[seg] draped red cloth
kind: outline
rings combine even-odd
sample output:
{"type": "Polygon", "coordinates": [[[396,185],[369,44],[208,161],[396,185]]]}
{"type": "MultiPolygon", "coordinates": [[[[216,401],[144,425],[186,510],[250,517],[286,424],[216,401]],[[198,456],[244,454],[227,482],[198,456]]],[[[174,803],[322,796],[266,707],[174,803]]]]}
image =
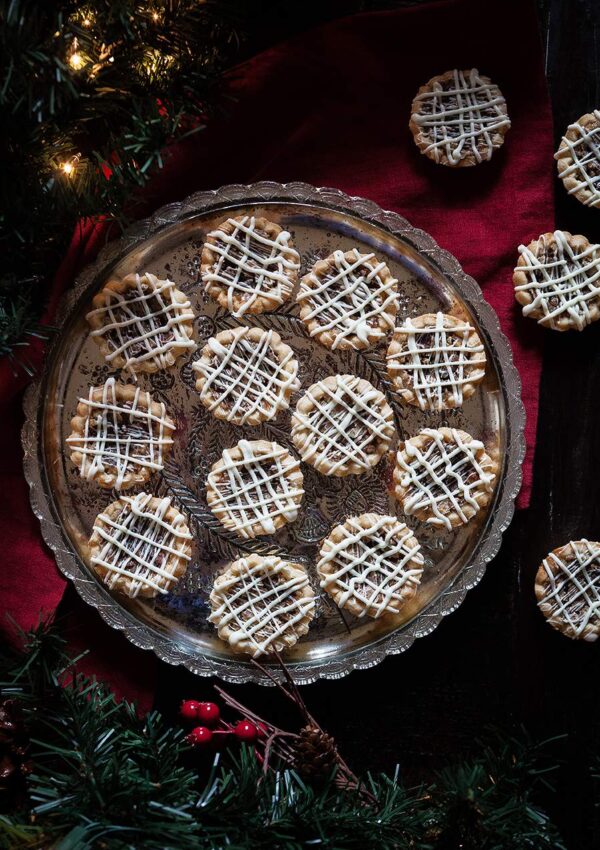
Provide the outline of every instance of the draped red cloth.
{"type": "MultiPolygon", "coordinates": [[[[146,212],[200,189],[270,179],[282,182],[300,180],[371,198],[385,209],[393,209],[424,230],[458,258],[466,272],[474,276],[500,317],[523,382],[523,399],[527,412],[527,455],[519,506],[528,504],[536,428],[542,333],[532,321],[522,319],[514,303],[511,276],[519,245],[553,228],[553,159],[552,122],[534,6],[522,0],[499,0],[483,8],[478,0],[450,0],[397,10],[351,16],[315,28],[258,55],[233,70],[227,82],[234,99],[226,117],[214,121],[208,129],[177,145],[145,195],[146,212]],[[452,68],[477,67],[500,86],[506,98],[512,125],[503,148],[489,162],[467,170],[439,167],[419,154],[408,128],[411,101],[419,86],[432,76],[452,68]]],[[[25,382],[6,362],[0,364],[0,431],[4,498],[0,506],[0,534],[5,546],[0,585],[4,607],[25,628],[37,620],[40,609],[55,610],[66,586],[41,538],[38,523],[31,511],[21,465],[19,391],[25,382]]],[[[75,642],[91,649],[87,667],[113,682],[119,692],[140,697],[142,707],[149,704],[153,689],[154,657],[131,647],[71,592],[64,605],[75,642]]],[[[77,231],[51,289],[47,320],[51,321],[60,294],[95,254],[108,232],[103,224],[83,224],[77,231]]],[[[29,357],[40,364],[44,345],[36,342],[29,357]]]]}

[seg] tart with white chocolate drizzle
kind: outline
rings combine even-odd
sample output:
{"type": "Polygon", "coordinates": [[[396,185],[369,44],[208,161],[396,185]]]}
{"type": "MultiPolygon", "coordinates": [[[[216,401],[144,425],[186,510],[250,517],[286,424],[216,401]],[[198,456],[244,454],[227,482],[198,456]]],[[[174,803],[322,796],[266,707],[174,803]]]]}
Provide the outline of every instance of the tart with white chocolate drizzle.
{"type": "Polygon", "coordinates": [[[399,446],[394,473],[394,494],[407,515],[412,515],[427,523],[451,529],[469,522],[491,499],[498,469],[497,464],[486,452],[484,444],[464,431],[444,427],[439,429],[425,429],[399,446]]]}
{"type": "Polygon", "coordinates": [[[387,362],[388,372],[396,390],[405,402],[418,407],[422,410],[437,411],[460,407],[473,393],[485,375],[486,358],[483,344],[475,330],[467,321],[439,312],[406,319],[402,326],[397,327],[387,352],[387,362]]]}
{"type": "Polygon", "coordinates": [[[89,543],[89,563],[91,568],[110,589],[123,593],[130,597],[151,597],[169,592],[186,571],[192,553],[191,538],[186,518],[172,505],[170,498],[156,498],[146,493],[140,493],[133,497],[123,497],[110,505],[97,516],[89,543]]]}
{"type": "Polygon", "coordinates": [[[207,501],[210,509],[224,527],[247,539],[262,535],[273,534],[282,526],[295,520],[304,494],[303,477],[298,460],[286,449],[277,443],[264,440],[250,441],[243,439],[233,448],[224,450],[221,459],[213,465],[207,479],[207,501]]]}
{"type": "Polygon", "coordinates": [[[88,397],[79,399],[76,415],[71,421],[72,432],[66,441],[71,451],[71,460],[77,466],[82,477],[94,481],[102,488],[124,490],[147,481],[153,472],[162,470],[165,458],[172,449],[175,425],[167,414],[164,403],[153,401],[150,393],[142,391],[138,386],[118,384],[112,376],[102,387],[90,387],[88,397]]]}
{"type": "Polygon", "coordinates": [[[553,233],[544,233],[527,246],[519,246],[519,258],[513,277],[516,301],[523,306],[523,315],[537,320],[539,324],[559,331],[574,329],[581,330],[600,317],[600,245],[592,244],[583,236],[558,230],[553,233]]]}
{"type": "Polygon", "coordinates": [[[452,70],[431,79],[420,88],[412,103],[410,125],[416,144],[422,153],[437,163],[453,167],[472,166],[491,159],[493,152],[503,144],[505,135],[510,126],[505,100],[499,88],[487,77],[479,74],[477,69],[465,70],[452,70]]]}
{"type": "Polygon", "coordinates": [[[535,582],[535,591],[539,607],[550,625],[572,639],[595,641],[600,634],[600,543],[582,539],[568,543],[550,552],[539,567],[535,582]]]}
{"type": "Polygon", "coordinates": [[[291,348],[284,343],[275,331],[246,327],[240,327],[230,330],[225,330],[208,340],[200,359],[194,363],[193,367],[197,374],[196,387],[203,405],[217,418],[240,425],[254,425],[271,419],[289,406],[290,395],[300,386],[297,377],[298,363],[291,348]]]}
{"type": "Polygon", "coordinates": [[[380,342],[393,330],[398,303],[397,294],[397,281],[391,274],[386,264],[377,259],[374,253],[361,253],[357,248],[344,253],[338,250],[324,260],[319,260],[310,272],[302,278],[297,298],[301,309],[300,316],[311,336],[330,349],[365,349],[380,342]]]}
{"type": "Polygon", "coordinates": [[[348,518],[344,523],[336,526],[322,544],[317,569],[321,586],[333,599],[336,604],[358,617],[369,616],[377,619],[385,614],[398,614],[405,603],[416,594],[423,570],[424,561],[419,543],[411,531],[395,517],[370,513],[348,518]]]}
{"type": "Polygon", "coordinates": [[[353,375],[334,375],[312,385],[299,400],[292,418],[292,440],[303,461],[311,465],[323,474],[339,477],[365,473],[377,465],[387,451],[394,435],[393,414],[383,394],[368,381],[353,375]]]}
{"type": "Polygon", "coordinates": [[[228,642],[234,651],[247,653],[254,657],[289,649],[307,632],[315,611],[314,593],[309,583],[306,571],[301,567],[275,556],[265,557],[254,554],[231,563],[223,573],[216,578],[210,598],[212,612],[208,620],[217,626],[219,637],[228,642]]]}
{"type": "Polygon", "coordinates": [[[300,256],[293,246],[291,235],[277,224],[265,218],[245,215],[234,218],[229,218],[208,234],[201,256],[201,276],[208,294],[236,317],[242,317],[245,313],[256,314],[273,310],[290,298],[300,267],[300,256]]]}
{"type": "Polygon", "coordinates": [[[567,191],[586,206],[595,207],[600,206],[600,110],[596,109],[591,113],[587,113],[569,126],[555,155],[557,161],[558,175],[567,191]]]}
{"type": "Polygon", "coordinates": [[[110,280],[92,300],[93,309],[85,316],[92,329],[91,336],[98,345],[108,364],[114,369],[122,368],[132,373],[141,372],[152,373],[172,366],[181,355],[197,347],[193,339],[193,324],[194,316],[189,299],[169,280],[160,280],[151,273],[126,275],[122,280],[110,280]]]}

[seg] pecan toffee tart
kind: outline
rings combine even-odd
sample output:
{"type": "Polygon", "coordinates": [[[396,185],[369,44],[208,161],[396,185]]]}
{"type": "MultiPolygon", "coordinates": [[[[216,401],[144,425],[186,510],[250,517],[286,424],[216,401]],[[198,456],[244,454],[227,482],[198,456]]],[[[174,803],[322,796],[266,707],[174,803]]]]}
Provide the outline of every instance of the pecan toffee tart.
{"type": "Polygon", "coordinates": [[[207,479],[207,501],[210,509],[223,526],[244,538],[273,534],[284,525],[295,520],[304,493],[303,478],[299,461],[291,455],[289,451],[277,443],[260,440],[251,441],[240,440],[236,446],[224,451],[220,460],[213,465],[207,479]]]}
{"type": "Polygon", "coordinates": [[[600,203],[600,110],[595,110],[591,113],[585,114],[577,121],[569,126],[555,155],[557,161],[558,175],[567,191],[583,204],[592,207],[598,207],[600,203]]]}
{"type": "Polygon", "coordinates": [[[395,331],[387,352],[387,368],[394,387],[404,401],[421,409],[436,412],[459,407],[475,392],[477,386],[485,376],[486,358],[483,344],[474,328],[465,320],[440,312],[406,319],[395,331]]]}
{"type": "Polygon", "coordinates": [[[554,550],[544,559],[537,572],[535,583],[535,592],[539,607],[550,625],[568,637],[588,641],[596,641],[600,633],[600,543],[583,539],[571,542],[554,550]]]}
{"type": "Polygon", "coordinates": [[[92,300],[93,309],[85,316],[92,329],[91,336],[100,347],[107,363],[114,369],[122,368],[132,372],[153,372],[173,366],[177,358],[196,347],[193,337],[193,324],[194,316],[189,299],[169,280],[161,280],[149,273],[128,275],[120,280],[111,280],[92,300]]]}
{"type": "Polygon", "coordinates": [[[544,233],[527,246],[519,246],[519,258],[513,277],[516,301],[523,306],[523,315],[536,320],[542,325],[558,331],[581,330],[600,317],[600,245],[592,244],[583,236],[558,230],[553,233],[544,233]]]}
{"type": "Polygon", "coordinates": [[[89,543],[89,563],[91,568],[109,588],[132,597],[151,597],[169,592],[186,571],[191,557],[191,536],[185,517],[171,503],[171,498],[156,498],[146,493],[140,493],[133,497],[123,497],[112,503],[97,516],[89,543]]]}
{"type": "Polygon", "coordinates": [[[430,524],[442,526],[449,530],[467,523],[491,500],[498,469],[497,463],[486,453],[484,444],[464,431],[445,427],[438,429],[425,429],[399,446],[394,474],[394,494],[406,514],[430,524]]]}
{"type": "Polygon", "coordinates": [[[393,415],[384,395],[368,381],[352,375],[334,375],[312,385],[298,401],[292,419],[292,440],[302,460],[325,475],[342,476],[367,472],[378,464],[388,449],[394,434],[393,415]]]}
{"type": "Polygon", "coordinates": [[[112,376],[100,387],[90,387],[88,398],[80,398],[75,416],[71,421],[72,432],[66,441],[71,453],[71,460],[77,466],[82,477],[94,481],[102,488],[124,490],[147,481],[152,473],[163,468],[164,460],[172,448],[175,425],[168,415],[164,404],[153,401],[151,395],[136,386],[118,384],[112,376]]]}
{"type": "Polygon", "coordinates": [[[287,562],[275,556],[264,557],[253,554],[231,563],[223,573],[216,578],[210,597],[211,613],[208,620],[217,626],[219,637],[230,645],[234,651],[249,654],[253,657],[276,652],[282,652],[292,647],[308,630],[315,613],[315,598],[306,572],[300,565],[287,562]]]}
{"type": "Polygon", "coordinates": [[[293,246],[291,235],[277,224],[265,218],[245,215],[234,218],[229,218],[208,234],[201,256],[201,276],[208,294],[235,316],[240,317],[246,313],[255,314],[273,310],[290,298],[300,267],[300,256],[293,246]]]}
{"type": "Polygon", "coordinates": [[[322,544],[317,569],[321,587],[330,595],[337,606],[344,608],[357,617],[369,616],[377,619],[385,614],[398,614],[406,601],[415,595],[422,575],[424,562],[420,546],[412,532],[395,517],[369,513],[348,518],[344,523],[336,526],[322,544]]]}
{"type": "Polygon", "coordinates": [[[325,259],[318,261],[310,272],[302,278],[297,298],[301,310],[300,315],[311,337],[330,349],[365,349],[381,341],[393,329],[398,305],[397,290],[397,281],[391,274],[386,264],[375,257],[373,253],[363,254],[357,248],[345,253],[339,250],[325,259]]]}
{"type": "Polygon", "coordinates": [[[420,88],[412,103],[410,125],[416,144],[422,153],[437,163],[453,167],[472,166],[491,159],[492,155],[504,142],[504,137],[510,126],[505,100],[499,88],[487,77],[479,74],[477,69],[465,70],[451,70],[433,78],[420,88]]]}
{"type": "Polygon", "coordinates": [[[292,350],[275,331],[246,327],[240,327],[230,330],[225,330],[208,340],[200,359],[194,363],[193,367],[197,374],[196,387],[203,405],[217,418],[241,425],[255,425],[273,418],[281,411],[288,408],[291,395],[300,385],[297,378],[298,363],[292,350]]]}

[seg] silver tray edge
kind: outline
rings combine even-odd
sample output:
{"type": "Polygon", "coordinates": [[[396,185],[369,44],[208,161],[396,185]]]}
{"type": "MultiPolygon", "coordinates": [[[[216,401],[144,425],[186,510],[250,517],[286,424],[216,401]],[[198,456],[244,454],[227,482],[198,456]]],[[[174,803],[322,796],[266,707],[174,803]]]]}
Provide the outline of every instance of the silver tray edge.
{"type": "MultiPolygon", "coordinates": [[[[401,630],[344,656],[290,668],[297,684],[308,684],[320,679],[338,679],[357,669],[367,669],[379,663],[388,655],[405,652],[416,639],[432,632],[443,618],[458,608],[469,590],[481,580],[488,564],[499,550],[503,533],[511,522],[522,479],[522,464],[525,454],[525,411],[521,398],[521,381],[513,361],[510,345],[500,326],[497,314],[485,300],[478,283],[464,272],[455,257],[440,247],[427,233],[412,226],[397,213],[383,210],[373,202],[332,188],[318,188],[299,182],[283,184],[264,181],[250,185],[232,184],[216,190],[198,192],[179,202],[160,207],[153,215],[130,226],[120,238],[104,246],[95,261],[81,272],[74,284],[62,297],[56,314],[64,318],[57,325],[58,332],[75,302],[100,271],[157,231],[183,218],[216,206],[239,203],[291,201],[323,206],[360,217],[408,241],[446,274],[472,308],[485,328],[497,356],[496,363],[505,395],[506,419],[510,424],[504,478],[491,523],[479,546],[475,558],[430,605],[401,630]]],[[[59,570],[71,580],[82,599],[97,609],[107,624],[124,633],[134,645],[154,652],[161,660],[174,665],[183,665],[196,675],[217,677],[232,683],[251,682],[270,684],[255,666],[241,660],[223,661],[193,654],[177,646],[166,636],[135,620],[126,610],[115,604],[106,604],[101,597],[97,583],[86,575],[78,557],[66,547],[61,528],[53,517],[50,495],[45,491],[39,454],[41,396],[54,345],[51,341],[47,351],[43,370],[38,380],[26,389],[23,402],[25,417],[22,433],[25,477],[29,485],[32,509],[40,522],[43,539],[54,553],[59,570]]]]}

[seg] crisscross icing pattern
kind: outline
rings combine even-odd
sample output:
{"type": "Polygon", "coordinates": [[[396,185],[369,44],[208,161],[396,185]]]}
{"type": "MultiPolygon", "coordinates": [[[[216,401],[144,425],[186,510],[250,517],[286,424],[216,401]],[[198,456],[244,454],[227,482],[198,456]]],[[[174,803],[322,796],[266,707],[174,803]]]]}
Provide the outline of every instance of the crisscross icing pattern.
{"type": "Polygon", "coordinates": [[[596,120],[586,127],[578,121],[569,126],[568,130],[575,130],[577,135],[574,140],[564,136],[557,156],[565,155],[563,145],[566,145],[572,161],[569,165],[560,168],[559,175],[561,179],[572,177],[575,182],[568,190],[568,194],[575,194],[585,189],[589,194],[579,196],[585,205],[595,207],[600,204],[600,110],[594,110],[593,115],[596,120]]]}
{"type": "Polygon", "coordinates": [[[154,403],[149,393],[136,386],[133,400],[123,401],[120,392],[124,388],[111,377],[105,382],[99,400],[95,388],[91,386],[88,398],[79,400],[88,408],[82,433],[72,433],[66,441],[82,456],[79,466],[81,476],[92,480],[97,474],[115,471],[115,486],[118,490],[122,485],[126,475],[137,467],[158,470],[163,469],[163,451],[173,443],[172,434],[175,427],[167,415],[165,405],[154,403]]]}
{"type": "Polygon", "coordinates": [[[437,312],[433,326],[416,327],[408,317],[402,327],[396,329],[396,335],[402,340],[403,348],[387,358],[393,369],[400,369],[409,373],[411,384],[420,408],[442,410],[445,406],[446,397],[451,397],[455,407],[461,406],[463,402],[463,389],[471,380],[471,371],[474,365],[482,366],[481,360],[474,357],[484,352],[483,344],[469,345],[470,337],[474,332],[473,327],[467,323],[446,326],[448,322],[443,312],[437,312]],[[426,341],[420,342],[424,336],[426,341]]]}
{"type": "Polygon", "coordinates": [[[135,598],[143,588],[163,594],[167,593],[173,581],[173,572],[180,560],[190,561],[189,542],[192,538],[182,514],[178,513],[172,522],[166,518],[172,504],[170,498],[155,500],[148,494],[141,493],[133,497],[122,497],[123,509],[113,518],[107,513],[100,514],[93,530],[104,541],[98,555],[92,557],[91,564],[106,569],[105,583],[112,589],[120,578],[128,581],[128,595],[135,598]]]}
{"type": "Polygon", "coordinates": [[[342,536],[341,541],[335,541],[330,537],[322,548],[321,555],[317,568],[321,577],[320,586],[330,593],[336,592],[336,603],[342,608],[351,599],[363,608],[359,616],[369,614],[376,618],[385,613],[398,613],[403,602],[407,596],[407,587],[413,588],[418,585],[423,569],[424,560],[417,540],[409,529],[393,517],[381,515],[376,522],[368,527],[361,525],[360,518],[352,517],[336,529],[342,536]]]}
{"type": "Polygon", "coordinates": [[[596,639],[600,630],[600,546],[584,539],[567,544],[570,553],[561,557],[554,551],[542,562],[547,582],[545,594],[539,601],[540,605],[546,605],[550,607],[553,619],[557,619],[568,625],[573,635],[578,638],[588,629],[588,639],[596,639]],[[596,634],[589,632],[590,628],[596,628],[596,634]]]}
{"type": "Polygon", "coordinates": [[[432,84],[432,90],[420,93],[414,100],[422,107],[413,113],[412,119],[421,129],[422,134],[429,143],[423,152],[432,154],[437,162],[445,155],[449,163],[455,165],[470,154],[479,162],[490,159],[494,149],[494,134],[504,128],[510,127],[510,121],[504,110],[505,100],[497,86],[482,79],[476,68],[468,72],[453,70],[453,80],[445,83],[437,81],[432,84]]]}
{"type": "Polygon", "coordinates": [[[254,658],[282,645],[279,641],[287,637],[290,644],[295,642],[297,625],[314,614],[314,595],[305,595],[301,592],[310,584],[305,571],[297,567],[285,569],[285,562],[275,556],[254,559],[243,558],[234,563],[235,570],[231,570],[222,577],[211,598],[217,597],[220,603],[209,617],[209,621],[228,631],[228,640],[233,647],[247,642],[250,653],[254,658]]]}
{"type": "Polygon", "coordinates": [[[149,361],[159,370],[170,365],[169,353],[176,348],[196,348],[195,344],[188,334],[188,327],[194,316],[189,300],[181,301],[174,296],[178,291],[173,281],[160,279],[149,273],[142,275],[135,274],[135,283],[121,292],[106,288],[103,290],[104,304],[88,313],[88,318],[97,317],[102,325],[92,330],[91,335],[104,337],[111,349],[105,359],[110,363],[118,357],[123,357],[126,369],[134,370],[135,365],[149,361]]]}
{"type": "Polygon", "coordinates": [[[346,253],[337,249],[328,260],[331,269],[318,274],[313,270],[302,280],[297,298],[299,304],[306,304],[309,309],[303,313],[302,318],[305,323],[313,322],[310,332],[311,337],[329,331],[335,332],[335,339],[331,346],[334,351],[342,340],[355,336],[364,343],[381,338],[393,327],[397,296],[396,291],[397,280],[388,274],[381,275],[387,267],[384,262],[378,261],[373,253],[363,254],[356,248],[346,253]],[[385,326],[379,327],[380,322],[385,326]]]}
{"type": "Polygon", "coordinates": [[[469,517],[465,512],[465,506],[469,506],[476,512],[480,509],[475,495],[482,489],[489,489],[496,475],[484,469],[477,458],[477,453],[484,450],[484,444],[477,440],[465,441],[458,430],[451,428],[452,442],[446,441],[437,429],[424,429],[418,436],[428,438],[423,449],[413,440],[407,440],[402,451],[398,453],[398,463],[403,473],[400,484],[409,490],[403,502],[404,513],[411,515],[423,509],[431,511],[433,515],[427,519],[428,523],[453,528],[448,515],[448,505],[457,514],[462,523],[468,523],[469,517]],[[403,453],[407,456],[408,460],[404,460],[403,453]]]}
{"type": "Polygon", "coordinates": [[[226,223],[233,229],[231,233],[221,227],[210,233],[211,241],[207,245],[211,252],[218,257],[212,268],[203,272],[202,277],[205,283],[213,281],[226,289],[228,310],[235,316],[241,316],[250,309],[260,296],[264,296],[278,304],[282,303],[293,287],[290,275],[300,269],[300,257],[297,251],[289,245],[291,238],[289,231],[281,230],[274,239],[258,227],[255,216],[244,216],[238,219],[228,219],[226,223]],[[234,297],[239,296],[239,307],[235,310],[234,297]]]}
{"type": "Polygon", "coordinates": [[[365,472],[372,467],[372,456],[368,450],[377,441],[389,444],[394,432],[391,417],[387,418],[382,412],[387,407],[384,396],[368,382],[353,375],[336,375],[333,389],[325,380],[311,387],[306,393],[312,406],[308,413],[301,412],[298,404],[294,417],[292,429],[292,438],[303,460],[314,465],[321,459],[327,460],[329,474],[333,474],[347,464],[355,465],[365,472]]]}
{"type": "Polygon", "coordinates": [[[297,517],[299,502],[305,491],[291,480],[291,473],[299,469],[299,464],[285,448],[276,443],[241,440],[234,449],[227,449],[223,452],[222,459],[210,473],[207,480],[207,489],[212,492],[210,502],[211,510],[218,516],[221,512],[229,522],[225,523],[243,537],[255,536],[254,527],[261,525],[263,534],[274,534],[277,528],[276,520],[283,518],[285,522],[292,522],[297,517]]]}
{"type": "Polygon", "coordinates": [[[298,365],[289,346],[284,355],[279,358],[273,347],[274,332],[270,330],[261,331],[258,339],[254,334],[250,337],[250,328],[239,328],[230,341],[222,343],[217,336],[209,339],[207,345],[211,358],[209,363],[202,359],[194,363],[194,369],[206,378],[201,391],[201,398],[211,412],[220,407],[227,408],[226,420],[243,424],[257,415],[263,420],[271,418],[277,411],[287,391],[296,388],[298,365]]]}
{"type": "Polygon", "coordinates": [[[529,246],[519,245],[519,252],[526,261],[526,265],[518,265],[515,271],[524,273],[528,278],[527,283],[515,286],[515,291],[530,293],[531,303],[523,306],[523,313],[526,317],[533,312],[542,312],[539,324],[551,324],[560,317],[568,317],[580,330],[592,321],[590,302],[600,302],[600,245],[591,244],[583,250],[572,247],[563,231],[558,230],[553,233],[554,241],[547,244],[542,236],[538,241],[537,252],[533,252],[529,246]]]}

